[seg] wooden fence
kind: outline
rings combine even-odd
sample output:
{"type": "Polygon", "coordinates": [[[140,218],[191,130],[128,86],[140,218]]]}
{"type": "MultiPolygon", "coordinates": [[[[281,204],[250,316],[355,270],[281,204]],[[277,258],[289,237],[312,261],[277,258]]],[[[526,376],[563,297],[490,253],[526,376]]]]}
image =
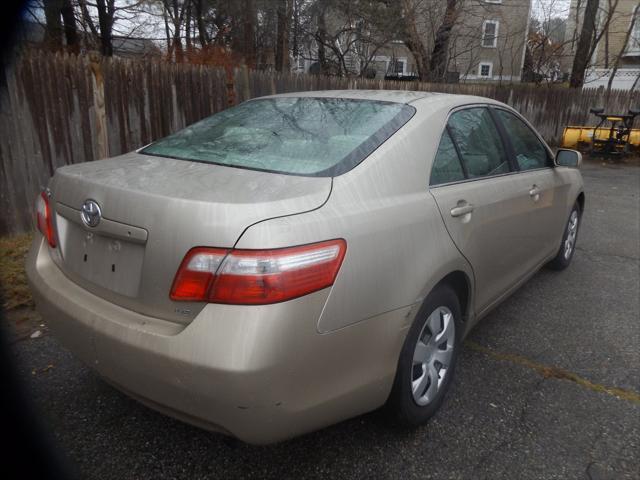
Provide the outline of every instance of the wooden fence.
{"type": "MultiPolygon", "coordinates": [[[[588,124],[594,120],[588,113],[590,107],[604,105],[603,91],[537,88],[525,85],[502,86],[494,84],[436,84],[386,81],[258,72],[237,69],[231,82],[223,69],[204,66],[118,59],[91,59],[85,56],[53,55],[40,52],[26,52],[16,59],[0,81],[0,235],[31,230],[33,205],[37,193],[59,166],[112,156],[135,149],[227,107],[253,97],[284,92],[330,89],[404,89],[478,95],[493,98],[511,105],[527,117],[551,144],[558,143],[564,126],[588,124]]],[[[640,102],[640,94],[614,91],[609,100],[608,111],[623,111],[640,102]]]]}

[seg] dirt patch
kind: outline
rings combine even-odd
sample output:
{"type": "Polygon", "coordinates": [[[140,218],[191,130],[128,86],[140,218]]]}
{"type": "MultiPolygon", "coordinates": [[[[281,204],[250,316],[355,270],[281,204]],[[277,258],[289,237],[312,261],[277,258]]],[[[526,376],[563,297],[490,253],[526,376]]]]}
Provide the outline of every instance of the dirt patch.
{"type": "Polygon", "coordinates": [[[12,310],[21,307],[28,307],[33,306],[31,294],[27,284],[25,270],[25,259],[32,240],[31,234],[20,235],[4,237],[0,237],[0,283],[4,300],[3,308],[7,310],[12,310]]]}
{"type": "Polygon", "coordinates": [[[14,343],[22,340],[39,338],[48,333],[48,329],[41,316],[31,307],[24,307],[8,311],[5,316],[8,326],[7,331],[10,343],[14,343]]]}
{"type": "Polygon", "coordinates": [[[33,335],[39,336],[46,332],[46,328],[40,316],[35,312],[33,300],[27,282],[25,270],[25,262],[32,238],[31,234],[0,237],[0,287],[2,294],[3,303],[2,307],[5,312],[5,317],[9,325],[10,340],[15,341],[25,338],[29,338],[33,335]],[[40,334],[35,333],[40,330],[40,334]]]}

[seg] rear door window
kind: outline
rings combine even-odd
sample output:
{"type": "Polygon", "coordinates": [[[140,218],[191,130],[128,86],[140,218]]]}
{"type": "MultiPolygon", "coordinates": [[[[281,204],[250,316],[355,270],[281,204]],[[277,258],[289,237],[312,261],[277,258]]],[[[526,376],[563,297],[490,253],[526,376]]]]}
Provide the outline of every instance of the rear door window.
{"type": "Polygon", "coordinates": [[[506,110],[496,109],[497,114],[504,127],[514,151],[516,161],[520,170],[526,170],[542,168],[549,166],[549,156],[547,151],[543,144],[534,132],[519,118],[506,110]]]}
{"type": "Polygon", "coordinates": [[[506,173],[510,171],[508,159],[500,135],[488,109],[483,107],[475,107],[455,112],[451,115],[449,121],[449,128],[460,153],[469,178],[476,178],[506,173]]]}
{"type": "Polygon", "coordinates": [[[432,168],[430,182],[431,186],[463,180],[465,177],[459,157],[447,129],[445,130],[441,138],[438,150],[432,168]]]}

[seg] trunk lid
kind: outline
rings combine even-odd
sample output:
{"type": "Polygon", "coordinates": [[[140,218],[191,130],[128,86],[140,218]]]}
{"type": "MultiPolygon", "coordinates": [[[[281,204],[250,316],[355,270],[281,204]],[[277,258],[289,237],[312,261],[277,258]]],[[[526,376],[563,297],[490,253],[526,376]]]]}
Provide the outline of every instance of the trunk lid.
{"type": "Polygon", "coordinates": [[[169,292],[176,272],[184,256],[191,247],[200,246],[232,248],[247,226],[266,219],[300,213],[318,208],[327,200],[331,190],[331,178],[293,176],[131,153],[119,157],[63,167],[57,170],[50,184],[60,255],[54,257],[61,269],[74,281],[93,293],[131,310],[174,322],[189,323],[204,304],[170,301],[169,292]],[[81,210],[86,200],[92,200],[100,207],[101,219],[97,226],[89,227],[82,221],[81,210]]]}

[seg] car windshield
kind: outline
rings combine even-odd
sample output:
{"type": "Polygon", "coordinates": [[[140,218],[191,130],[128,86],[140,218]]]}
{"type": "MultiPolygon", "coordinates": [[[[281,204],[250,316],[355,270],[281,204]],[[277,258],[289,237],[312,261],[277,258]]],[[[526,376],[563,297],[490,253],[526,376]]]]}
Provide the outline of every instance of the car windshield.
{"type": "Polygon", "coordinates": [[[281,173],[311,176],[336,176],[349,170],[362,161],[412,117],[416,109],[405,104],[388,102],[337,98],[277,97],[250,101],[216,114],[154,143],[143,149],[141,153],[145,154],[281,173]]]}

